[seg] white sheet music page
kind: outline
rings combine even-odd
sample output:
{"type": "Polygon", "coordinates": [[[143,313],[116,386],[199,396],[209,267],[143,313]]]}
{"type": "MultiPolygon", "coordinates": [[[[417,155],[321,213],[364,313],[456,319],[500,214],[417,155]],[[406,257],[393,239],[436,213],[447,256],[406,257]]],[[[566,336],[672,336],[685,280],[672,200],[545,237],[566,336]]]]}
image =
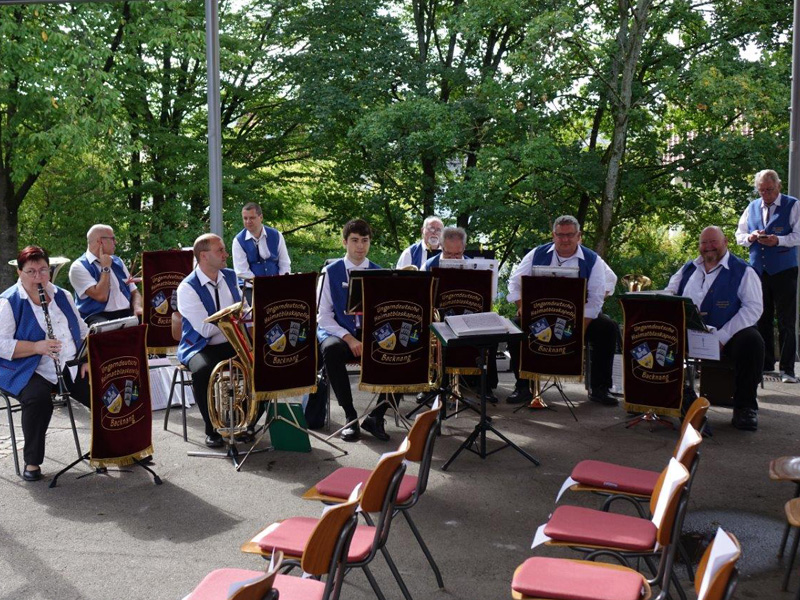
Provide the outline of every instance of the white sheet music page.
{"type": "Polygon", "coordinates": [[[716,573],[730,560],[739,555],[740,551],[734,542],[722,528],[718,528],[715,538],[713,542],[713,547],[707,565],[698,595],[698,600],[703,600],[705,597],[716,573]]]}
{"type": "Polygon", "coordinates": [[[497,333],[504,333],[508,331],[506,320],[498,314],[493,312],[484,312],[452,316],[448,316],[444,319],[457,336],[486,334],[497,333]]]}

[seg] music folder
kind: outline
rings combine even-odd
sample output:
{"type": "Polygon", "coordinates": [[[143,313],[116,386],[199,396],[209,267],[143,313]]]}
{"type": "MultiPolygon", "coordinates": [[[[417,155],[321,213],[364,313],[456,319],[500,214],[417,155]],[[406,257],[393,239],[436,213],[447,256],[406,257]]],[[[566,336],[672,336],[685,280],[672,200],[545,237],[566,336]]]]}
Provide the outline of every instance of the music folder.
{"type": "Polygon", "coordinates": [[[87,361],[88,339],[89,335],[126,328],[137,326],[140,324],[137,316],[130,316],[108,321],[97,322],[89,326],[89,330],[87,335],[84,339],[74,359],[65,363],[68,366],[75,366],[87,361]]]}
{"type": "MultiPolygon", "coordinates": [[[[433,277],[432,273],[426,271],[382,269],[359,269],[350,272],[350,278],[348,286],[348,299],[345,314],[363,314],[362,297],[363,283],[363,278],[368,277],[418,277],[429,278],[433,277]]],[[[436,294],[436,290],[434,286],[434,298],[436,294]]]]}

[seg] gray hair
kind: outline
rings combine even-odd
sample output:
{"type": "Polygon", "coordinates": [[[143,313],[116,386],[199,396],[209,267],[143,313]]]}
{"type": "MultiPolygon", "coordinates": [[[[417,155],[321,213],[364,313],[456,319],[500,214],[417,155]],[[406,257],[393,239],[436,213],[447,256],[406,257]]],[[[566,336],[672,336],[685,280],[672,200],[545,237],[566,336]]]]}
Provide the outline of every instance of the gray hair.
{"type": "Polygon", "coordinates": [[[776,171],[769,169],[765,169],[756,173],[754,180],[754,188],[756,192],[758,192],[758,188],[761,182],[766,179],[774,183],[779,186],[781,185],[781,181],[776,171]]]}
{"type": "Polygon", "coordinates": [[[441,218],[437,216],[433,215],[431,215],[425,219],[422,225],[421,229],[424,231],[428,225],[432,222],[436,221],[443,225],[444,226],[441,218]]]}
{"type": "Polygon", "coordinates": [[[458,227],[447,227],[443,229],[442,240],[448,240],[457,239],[461,241],[465,248],[466,246],[467,238],[467,234],[464,228],[458,227]]]}
{"type": "Polygon", "coordinates": [[[207,233],[199,236],[195,241],[193,245],[193,251],[195,259],[199,262],[201,253],[210,250],[212,241],[217,240],[222,241],[222,238],[215,234],[211,233],[207,233]]]}
{"type": "Polygon", "coordinates": [[[87,239],[87,243],[91,243],[99,237],[103,233],[106,231],[112,231],[113,233],[113,228],[111,226],[103,224],[94,224],[88,231],[86,235],[87,239]]]}
{"type": "Polygon", "coordinates": [[[557,227],[562,226],[574,226],[577,232],[581,231],[580,225],[577,219],[570,215],[563,215],[558,217],[557,217],[553,223],[553,233],[555,233],[557,227]]]}

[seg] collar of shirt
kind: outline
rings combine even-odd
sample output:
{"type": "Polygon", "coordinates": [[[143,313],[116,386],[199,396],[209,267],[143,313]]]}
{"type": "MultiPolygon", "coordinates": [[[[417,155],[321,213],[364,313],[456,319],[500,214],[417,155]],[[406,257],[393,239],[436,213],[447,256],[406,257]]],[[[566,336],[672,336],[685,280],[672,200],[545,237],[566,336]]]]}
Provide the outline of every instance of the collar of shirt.
{"type": "MultiPolygon", "coordinates": [[[[730,252],[726,251],[725,255],[721,259],[717,266],[721,265],[724,269],[729,269],[728,263],[729,263],[730,252]]],[[[693,264],[699,269],[703,270],[705,272],[704,262],[702,256],[700,256],[693,261],[693,264]]]]}
{"type": "MultiPolygon", "coordinates": [[[[51,282],[46,283],[46,289],[48,296],[52,299],[55,295],[55,285],[51,282]]],[[[17,283],[18,290],[21,299],[25,300],[30,299],[24,287],[18,282],[17,283]]]]}
{"type": "Polygon", "coordinates": [[[210,282],[218,285],[224,281],[224,277],[221,271],[218,272],[216,281],[214,281],[205,274],[202,270],[198,268],[197,271],[199,281],[202,286],[206,285],[210,282]]]}
{"type": "Polygon", "coordinates": [[[772,204],[768,205],[762,200],[761,203],[761,208],[763,212],[763,210],[773,206],[778,207],[781,205],[782,194],[779,194],[775,201],[772,204]]]}
{"type": "Polygon", "coordinates": [[[581,245],[579,244],[575,253],[569,257],[565,258],[560,256],[556,251],[555,243],[548,250],[548,252],[553,253],[561,262],[565,262],[574,259],[584,259],[584,254],[583,254],[581,245]]]}
{"type": "Polygon", "coordinates": [[[252,240],[260,241],[264,236],[264,229],[262,224],[262,229],[258,238],[252,235],[252,233],[248,230],[246,230],[245,240],[254,239],[252,240]]]}
{"type": "Polygon", "coordinates": [[[345,268],[348,272],[352,270],[366,269],[369,265],[369,259],[365,257],[364,261],[358,265],[356,265],[349,260],[345,254],[344,261],[345,268]]]}
{"type": "Polygon", "coordinates": [[[97,256],[96,256],[91,252],[87,250],[86,254],[86,258],[89,263],[91,264],[94,262],[99,260],[97,256]]]}

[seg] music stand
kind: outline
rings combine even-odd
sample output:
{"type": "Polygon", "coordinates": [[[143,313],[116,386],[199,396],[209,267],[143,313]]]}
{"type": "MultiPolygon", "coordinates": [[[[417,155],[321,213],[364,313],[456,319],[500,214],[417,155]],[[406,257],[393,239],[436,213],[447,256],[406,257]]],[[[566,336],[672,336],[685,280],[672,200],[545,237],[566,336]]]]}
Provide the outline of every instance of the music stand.
{"type": "Polygon", "coordinates": [[[501,342],[519,342],[523,337],[523,332],[505,318],[507,330],[501,333],[495,333],[457,336],[446,322],[432,323],[431,330],[441,343],[444,353],[448,347],[473,346],[480,350],[481,385],[480,418],[474,429],[443,466],[443,471],[447,469],[458,456],[465,449],[478,455],[483,459],[492,454],[508,447],[512,448],[524,457],[538,466],[539,461],[514,443],[492,425],[486,414],[487,360],[489,349],[501,342]],[[490,451],[486,450],[486,431],[491,431],[506,444],[490,451]],[[478,446],[477,450],[471,447],[474,443],[478,446]]]}

